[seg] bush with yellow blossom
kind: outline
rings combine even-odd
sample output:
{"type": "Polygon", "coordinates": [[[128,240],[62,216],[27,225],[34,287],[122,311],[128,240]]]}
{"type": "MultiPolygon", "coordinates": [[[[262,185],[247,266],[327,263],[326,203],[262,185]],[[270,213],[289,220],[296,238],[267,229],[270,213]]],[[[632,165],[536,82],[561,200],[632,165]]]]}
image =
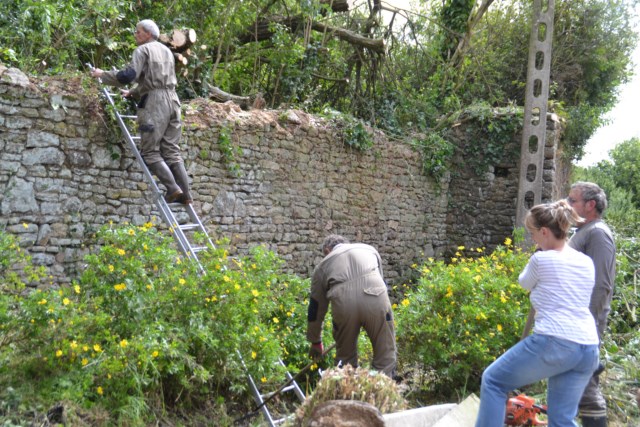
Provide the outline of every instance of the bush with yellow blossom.
{"type": "Polygon", "coordinates": [[[228,243],[223,241],[199,254],[206,273],[202,276],[196,266],[175,250],[172,240],[159,234],[151,223],[143,226],[106,227],[98,232],[94,250],[86,259],[86,267],[78,280],[69,285],[38,290],[15,298],[15,305],[7,311],[5,322],[11,327],[12,345],[0,347],[3,364],[0,368],[0,402],[5,400],[3,393],[11,387],[14,401],[20,392],[29,405],[41,404],[45,409],[59,401],[72,402],[82,408],[105,408],[110,415],[107,424],[146,425],[162,418],[168,406],[182,411],[203,406],[209,401],[224,406],[225,399],[248,399],[245,367],[266,390],[284,380],[283,368],[276,362],[281,358],[294,366],[306,363],[304,328],[306,321],[304,301],[309,287],[303,280],[281,272],[282,260],[263,247],[255,247],[247,257],[230,257],[228,243]]]}
{"type": "Polygon", "coordinates": [[[416,387],[425,394],[436,392],[441,397],[453,396],[461,390],[476,390],[483,369],[519,339],[529,310],[528,294],[518,285],[517,278],[531,255],[513,246],[511,239],[507,239],[504,245],[498,247],[492,254],[485,254],[483,248],[468,249],[461,246],[449,264],[429,258],[419,269],[420,277],[395,308],[400,367],[404,371],[415,369],[421,374],[415,376],[416,387]]]}

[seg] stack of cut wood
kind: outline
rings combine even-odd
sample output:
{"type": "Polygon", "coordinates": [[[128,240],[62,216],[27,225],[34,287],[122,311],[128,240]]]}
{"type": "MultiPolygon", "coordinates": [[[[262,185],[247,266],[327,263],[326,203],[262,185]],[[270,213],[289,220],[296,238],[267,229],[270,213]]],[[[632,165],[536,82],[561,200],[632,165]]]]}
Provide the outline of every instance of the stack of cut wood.
{"type": "Polygon", "coordinates": [[[176,66],[177,69],[183,69],[183,73],[186,77],[187,71],[185,67],[189,64],[189,57],[193,55],[191,48],[196,42],[197,38],[195,30],[191,29],[175,29],[169,34],[161,34],[157,40],[167,46],[174,54],[176,66]]]}

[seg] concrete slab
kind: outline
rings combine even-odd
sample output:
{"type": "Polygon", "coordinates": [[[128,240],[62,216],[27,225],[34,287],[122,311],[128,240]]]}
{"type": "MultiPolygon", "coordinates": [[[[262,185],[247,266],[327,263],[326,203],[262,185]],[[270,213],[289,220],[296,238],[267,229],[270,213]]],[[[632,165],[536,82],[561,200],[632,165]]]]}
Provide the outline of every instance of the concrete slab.
{"type": "Polygon", "coordinates": [[[412,409],[405,411],[388,414],[383,415],[386,427],[474,427],[479,407],[479,398],[474,394],[472,394],[459,404],[444,404],[412,409]]]}
{"type": "Polygon", "coordinates": [[[386,427],[431,427],[446,414],[457,406],[456,404],[444,404],[418,408],[383,415],[386,427]]]}
{"type": "Polygon", "coordinates": [[[447,413],[435,423],[432,427],[473,427],[475,424],[479,407],[480,399],[474,394],[472,394],[447,413]]]}

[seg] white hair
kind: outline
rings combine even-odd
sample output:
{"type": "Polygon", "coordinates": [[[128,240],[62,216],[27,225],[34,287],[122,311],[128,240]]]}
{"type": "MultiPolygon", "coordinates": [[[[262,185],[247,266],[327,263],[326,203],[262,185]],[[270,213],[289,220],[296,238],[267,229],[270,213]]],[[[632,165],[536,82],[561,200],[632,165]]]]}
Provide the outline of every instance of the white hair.
{"type": "Polygon", "coordinates": [[[149,19],[146,19],[141,21],[136,25],[143,28],[145,32],[149,33],[154,39],[158,39],[158,38],[160,34],[159,28],[155,22],[149,19]]]}

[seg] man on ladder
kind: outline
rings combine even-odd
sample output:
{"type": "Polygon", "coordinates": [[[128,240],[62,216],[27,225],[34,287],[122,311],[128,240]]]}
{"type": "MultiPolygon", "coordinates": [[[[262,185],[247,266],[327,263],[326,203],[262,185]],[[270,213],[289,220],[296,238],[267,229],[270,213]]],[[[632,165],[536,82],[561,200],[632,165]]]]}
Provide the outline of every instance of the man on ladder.
{"type": "Polygon", "coordinates": [[[103,84],[120,87],[133,83],[138,83],[132,90],[122,90],[122,96],[136,98],[138,111],[137,119],[140,133],[140,153],[150,171],[154,174],[167,189],[165,199],[168,203],[177,202],[184,204],[192,203],[188,182],[188,177],[180,151],[179,144],[182,132],[180,102],[175,90],[177,81],[173,54],[168,47],[157,41],[159,34],[159,28],[153,21],[147,19],[139,22],[136,26],[134,37],[138,46],[134,51],[131,63],[124,69],[117,71],[105,71],[95,67],[91,71],[91,76],[102,80],[103,84]]]}

